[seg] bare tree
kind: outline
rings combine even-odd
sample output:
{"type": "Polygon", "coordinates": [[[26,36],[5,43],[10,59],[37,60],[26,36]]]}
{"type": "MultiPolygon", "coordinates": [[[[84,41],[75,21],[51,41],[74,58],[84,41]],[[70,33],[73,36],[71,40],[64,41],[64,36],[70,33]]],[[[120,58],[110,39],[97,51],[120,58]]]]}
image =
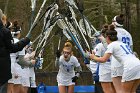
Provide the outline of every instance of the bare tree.
{"type": "Polygon", "coordinates": [[[140,29],[140,0],[137,0],[136,4],[137,6],[137,29],[140,29]]]}
{"type": "Polygon", "coordinates": [[[130,8],[130,0],[125,0],[125,9],[126,21],[126,25],[125,23],[127,31],[129,31],[130,33],[131,29],[131,23],[130,25],[131,21],[130,23],[131,19],[130,8]]]}

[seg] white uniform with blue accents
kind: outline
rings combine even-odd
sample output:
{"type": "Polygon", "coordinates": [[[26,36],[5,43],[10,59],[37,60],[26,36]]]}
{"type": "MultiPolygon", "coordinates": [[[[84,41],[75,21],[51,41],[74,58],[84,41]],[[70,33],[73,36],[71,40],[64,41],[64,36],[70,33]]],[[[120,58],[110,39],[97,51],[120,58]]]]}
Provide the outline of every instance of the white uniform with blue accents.
{"type": "MultiPolygon", "coordinates": [[[[112,82],[111,75],[111,65],[110,58],[107,62],[103,63],[99,63],[99,81],[102,82],[112,82]]],[[[97,45],[94,50],[95,51],[95,55],[102,57],[104,54],[106,50],[103,45],[104,44],[101,43],[97,44],[97,45]]]]}
{"type": "MultiPolygon", "coordinates": [[[[17,63],[18,59],[17,60],[18,55],[25,55],[25,51],[23,48],[23,50],[15,53],[11,53],[10,55],[11,59],[11,69],[12,75],[12,79],[11,79],[7,82],[17,84],[22,84],[22,70],[21,66],[17,63]]],[[[19,40],[16,38],[14,38],[14,43],[18,42],[19,40]]]]}
{"type": "Polygon", "coordinates": [[[76,57],[75,56],[71,56],[69,61],[68,62],[64,60],[64,56],[62,54],[59,59],[59,64],[58,62],[59,69],[59,73],[58,71],[57,78],[58,86],[61,85],[67,86],[71,85],[75,85],[74,81],[73,83],[72,81],[72,77],[76,76],[75,75],[74,67],[75,69],[75,67],[79,67],[80,65],[76,57]]]}
{"type": "MultiPolygon", "coordinates": [[[[137,79],[140,79],[140,60],[134,55],[133,54],[130,48],[131,47],[127,47],[129,46],[125,44],[120,41],[115,41],[109,44],[105,53],[111,53],[120,64],[122,64],[123,68],[122,81],[122,82],[129,81],[137,79]]],[[[114,65],[114,63],[111,64],[114,65]]]]}
{"type": "MultiPolygon", "coordinates": [[[[116,27],[115,29],[117,32],[118,41],[121,41],[129,46],[129,47],[133,45],[132,37],[131,37],[130,33],[121,27],[116,27]]],[[[122,64],[121,64],[113,57],[112,56],[111,63],[112,77],[122,76],[123,72],[122,74],[123,71],[123,67],[122,64]]]]}

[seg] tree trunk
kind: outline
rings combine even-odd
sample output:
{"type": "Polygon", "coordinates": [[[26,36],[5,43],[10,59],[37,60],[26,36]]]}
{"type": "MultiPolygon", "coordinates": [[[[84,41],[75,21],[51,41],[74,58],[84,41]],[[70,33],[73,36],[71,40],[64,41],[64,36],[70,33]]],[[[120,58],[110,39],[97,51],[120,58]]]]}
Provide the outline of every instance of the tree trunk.
{"type": "Polygon", "coordinates": [[[140,27],[140,0],[137,0],[137,5],[136,3],[137,7],[137,28],[139,31],[140,27]]]}
{"type": "Polygon", "coordinates": [[[130,23],[131,19],[130,10],[130,1],[129,0],[125,0],[125,9],[126,21],[126,25],[125,23],[127,31],[131,33],[131,23],[130,25],[131,21],[130,23]]]}
{"type": "Polygon", "coordinates": [[[99,12],[100,16],[99,14],[100,20],[100,24],[99,22],[100,26],[101,29],[104,23],[105,25],[104,20],[103,7],[102,8],[103,4],[103,1],[100,1],[100,11],[99,9],[100,13],[99,12]]]}

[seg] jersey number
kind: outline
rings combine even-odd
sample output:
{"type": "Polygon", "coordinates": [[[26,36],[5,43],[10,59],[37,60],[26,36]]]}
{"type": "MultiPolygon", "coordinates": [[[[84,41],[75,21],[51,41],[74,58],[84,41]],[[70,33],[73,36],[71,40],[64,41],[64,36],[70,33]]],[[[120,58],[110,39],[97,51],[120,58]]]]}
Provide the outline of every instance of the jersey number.
{"type": "Polygon", "coordinates": [[[122,48],[126,53],[126,54],[130,54],[131,53],[132,55],[132,51],[131,49],[128,45],[122,46],[124,45],[120,45],[122,48]]]}
{"type": "Polygon", "coordinates": [[[129,47],[130,45],[130,38],[128,37],[122,37],[122,42],[128,45],[129,47]]]}

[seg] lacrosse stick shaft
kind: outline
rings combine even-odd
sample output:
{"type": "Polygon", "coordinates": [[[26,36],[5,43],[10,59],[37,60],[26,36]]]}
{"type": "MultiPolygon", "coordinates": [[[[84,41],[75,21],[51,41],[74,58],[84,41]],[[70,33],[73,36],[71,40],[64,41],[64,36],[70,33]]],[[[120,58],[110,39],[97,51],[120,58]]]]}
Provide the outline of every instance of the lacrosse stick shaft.
{"type": "Polygon", "coordinates": [[[55,25],[56,25],[56,22],[48,28],[46,30],[48,31],[45,31],[45,35],[41,41],[42,42],[39,42],[35,50],[35,51],[39,51],[38,50],[41,46],[42,44],[42,47],[45,47],[46,43],[47,40],[50,34],[50,33],[55,25]]]}
{"type": "Polygon", "coordinates": [[[84,56],[84,52],[82,48],[82,46],[81,48],[73,34],[70,32],[70,29],[65,19],[64,20],[64,21],[66,24],[68,28],[68,30],[66,30],[68,34],[69,34],[76,45],[77,47],[80,51],[82,55],[83,56],[84,56]]]}
{"type": "Polygon", "coordinates": [[[80,33],[82,37],[85,42],[87,47],[89,48],[87,49],[90,49],[89,42],[88,44],[87,40],[82,32],[82,30],[79,25],[75,17],[75,14],[71,6],[69,6],[70,10],[72,14],[72,17],[76,26],[77,26],[80,32],[79,35],[80,33]]]}
{"type": "Polygon", "coordinates": [[[36,5],[36,0],[31,0],[31,10],[32,8],[31,13],[31,19],[30,24],[31,22],[30,26],[30,28],[33,22],[34,14],[34,13],[36,5]]]}
{"type": "MultiPolygon", "coordinates": [[[[26,36],[26,37],[30,37],[31,33],[33,29],[37,23],[37,21],[44,7],[47,0],[44,0],[43,4],[42,4],[38,13],[32,25],[31,26],[29,31],[27,35],[26,36]]],[[[44,16],[44,15],[43,14],[43,16],[44,16]]]]}
{"type": "Polygon", "coordinates": [[[60,45],[62,37],[60,37],[58,44],[58,51],[60,49],[60,45]]]}

